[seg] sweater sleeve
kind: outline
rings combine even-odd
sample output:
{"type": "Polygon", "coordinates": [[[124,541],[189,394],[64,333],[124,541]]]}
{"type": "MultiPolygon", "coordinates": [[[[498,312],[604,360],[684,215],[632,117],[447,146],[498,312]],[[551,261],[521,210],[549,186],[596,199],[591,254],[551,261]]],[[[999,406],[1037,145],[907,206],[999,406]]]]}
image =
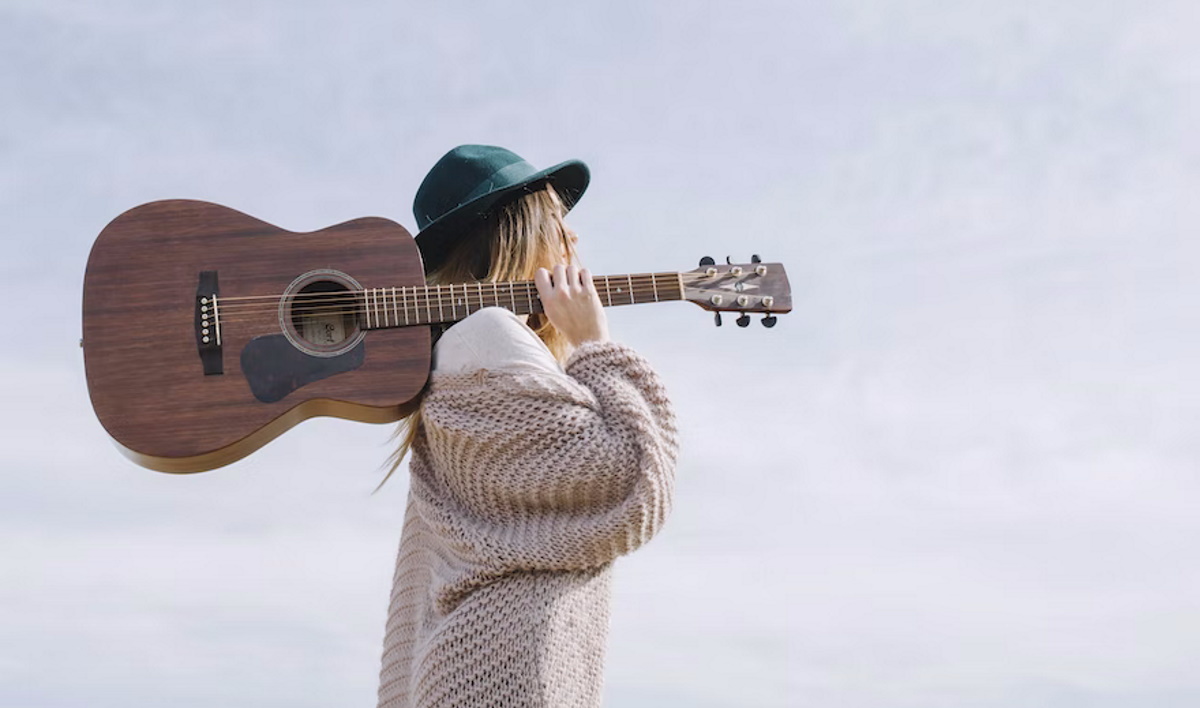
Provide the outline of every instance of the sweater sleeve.
{"type": "Polygon", "coordinates": [[[674,412],[661,381],[643,357],[626,346],[612,342],[583,344],[568,361],[563,374],[478,371],[469,374],[434,376],[423,406],[424,430],[414,454],[413,483],[429,525],[462,560],[500,572],[515,570],[578,570],[598,567],[644,544],[661,528],[671,505],[678,444],[674,412]]]}

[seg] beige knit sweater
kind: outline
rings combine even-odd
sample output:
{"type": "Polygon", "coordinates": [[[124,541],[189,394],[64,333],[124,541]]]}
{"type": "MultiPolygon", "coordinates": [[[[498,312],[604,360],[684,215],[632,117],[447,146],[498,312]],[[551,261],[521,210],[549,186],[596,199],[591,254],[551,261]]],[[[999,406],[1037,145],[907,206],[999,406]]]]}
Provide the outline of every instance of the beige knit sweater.
{"type": "Polygon", "coordinates": [[[661,382],[643,357],[617,343],[588,343],[576,350],[562,372],[479,370],[471,373],[433,374],[422,408],[425,423],[412,451],[410,490],[387,622],[379,699],[380,708],[493,706],[505,708],[599,706],[609,614],[610,568],[614,559],[646,543],[662,526],[671,505],[677,441],[674,413],[661,382]]]}

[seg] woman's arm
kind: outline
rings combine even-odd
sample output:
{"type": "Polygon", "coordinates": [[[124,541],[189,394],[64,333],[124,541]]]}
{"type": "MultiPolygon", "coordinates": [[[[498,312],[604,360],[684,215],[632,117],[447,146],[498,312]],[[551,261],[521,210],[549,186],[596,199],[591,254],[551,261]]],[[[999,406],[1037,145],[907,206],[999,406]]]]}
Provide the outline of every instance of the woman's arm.
{"type": "Polygon", "coordinates": [[[645,359],[623,344],[595,341],[582,344],[567,362],[566,373],[488,372],[435,376],[422,408],[425,431],[412,479],[426,522],[468,561],[503,570],[585,569],[600,566],[648,541],[662,526],[671,504],[678,446],[674,412],[661,381],[645,359]]]}

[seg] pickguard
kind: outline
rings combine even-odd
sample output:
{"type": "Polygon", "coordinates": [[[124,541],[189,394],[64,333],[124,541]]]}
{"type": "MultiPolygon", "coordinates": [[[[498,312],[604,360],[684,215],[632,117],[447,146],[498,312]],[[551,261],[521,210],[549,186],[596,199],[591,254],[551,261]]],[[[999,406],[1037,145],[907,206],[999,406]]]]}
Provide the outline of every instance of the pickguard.
{"type": "Polygon", "coordinates": [[[365,341],[340,355],[328,357],[313,356],[300,351],[282,333],[257,337],[250,341],[241,351],[241,367],[255,398],[264,403],[277,402],[305,385],[361,367],[365,359],[365,341]]]}

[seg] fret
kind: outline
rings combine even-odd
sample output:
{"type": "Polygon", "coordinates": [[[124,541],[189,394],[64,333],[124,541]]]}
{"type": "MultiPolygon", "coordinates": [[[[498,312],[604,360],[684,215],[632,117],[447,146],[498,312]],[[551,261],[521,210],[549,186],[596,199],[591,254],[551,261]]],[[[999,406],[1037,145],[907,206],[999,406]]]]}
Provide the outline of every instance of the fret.
{"type": "Polygon", "coordinates": [[[629,287],[630,304],[635,304],[633,283],[632,280],[632,276],[627,274],[627,279],[629,287]]]}
{"type": "Polygon", "coordinates": [[[509,289],[509,293],[512,306],[512,311],[515,313],[517,309],[515,298],[515,289],[513,283],[508,284],[509,289]]]}
{"type": "Polygon", "coordinates": [[[429,289],[428,285],[424,286],[425,292],[425,304],[427,312],[427,323],[432,323],[433,321],[430,299],[429,298],[429,289]]]}
{"type": "Polygon", "coordinates": [[[612,307],[612,298],[611,287],[609,281],[609,276],[605,275],[604,277],[605,283],[605,290],[608,302],[608,306],[612,307]]]}
{"type": "MultiPolygon", "coordinates": [[[[479,303],[479,309],[482,309],[484,306],[484,297],[482,289],[482,281],[477,281],[477,288],[480,302],[479,303]]],[[[494,280],[492,284],[494,290],[496,286],[494,280]]]]}
{"type": "Polygon", "coordinates": [[[526,284],[525,286],[528,305],[528,313],[533,313],[533,309],[532,296],[531,289],[526,284]]]}
{"type": "MultiPolygon", "coordinates": [[[[491,283],[493,291],[493,298],[495,306],[499,306],[499,299],[498,286],[496,282],[492,281],[491,283]]],[[[480,290],[481,302],[482,300],[482,287],[480,290]]]]}
{"type": "Polygon", "coordinates": [[[651,282],[653,290],[654,296],[654,302],[660,302],[659,298],[656,281],[656,274],[650,274],[651,282]]]}
{"type": "Polygon", "coordinates": [[[392,286],[392,298],[393,316],[395,317],[396,325],[399,326],[399,312],[397,307],[398,303],[396,296],[396,288],[392,286]]]}
{"type": "Polygon", "coordinates": [[[387,298],[386,289],[379,289],[379,300],[383,314],[383,319],[384,327],[389,327],[390,323],[387,306],[387,298]]]}
{"type": "Polygon", "coordinates": [[[374,290],[367,290],[367,313],[368,317],[367,324],[368,328],[372,328],[372,316],[374,315],[376,319],[375,327],[377,328],[378,324],[377,317],[377,313],[375,312],[374,297],[374,290]]]}

